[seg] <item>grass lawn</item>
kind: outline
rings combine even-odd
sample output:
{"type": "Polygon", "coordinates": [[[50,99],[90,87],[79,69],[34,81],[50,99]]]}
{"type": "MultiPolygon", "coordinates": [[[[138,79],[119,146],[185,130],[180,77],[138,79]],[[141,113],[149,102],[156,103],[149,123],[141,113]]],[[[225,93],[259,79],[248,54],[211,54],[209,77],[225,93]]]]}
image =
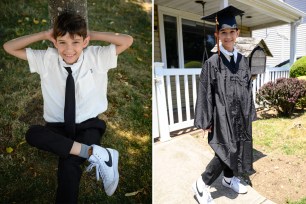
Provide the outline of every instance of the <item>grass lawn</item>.
{"type": "Polygon", "coordinates": [[[306,204],[306,197],[302,199],[301,200],[296,202],[292,202],[288,201],[288,204],[306,204]]]}
{"type": "MultiPolygon", "coordinates": [[[[142,6],[143,1],[130,0],[98,1],[88,0],[89,29],[93,30],[125,33],[135,37],[133,46],[118,57],[118,68],[109,72],[108,98],[109,102],[108,110],[99,117],[106,121],[108,128],[101,144],[118,150],[120,154],[119,165],[120,179],[118,189],[112,197],[108,197],[105,193],[100,182],[95,181],[95,171],[84,173],[81,181],[79,203],[152,203],[152,183],[151,127],[151,63],[152,47],[150,14],[146,12],[142,6]],[[139,192],[132,194],[126,193],[139,192]]],[[[47,0],[40,1],[36,0],[29,1],[19,0],[14,1],[4,0],[0,2],[1,11],[0,22],[0,117],[0,203],[54,203],[56,185],[57,157],[49,153],[38,150],[29,146],[25,141],[24,135],[29,126],[33,124],[44,124],[42,116],[43,111],[39,75],[30,73],[27,62],[12,57],[5,53],[2,47],[3,43],[11,39],[24,35],[50,29],[47,0]]],[[[42,49],[47,48],[48,42],[38,42],[31,48],[42,49]]]]}
{"type": "Polygon", "coordinates": [[[275,117],[275,111],[269,111],[266,113],[261,112],[261,116],[265,116],[253,123],[253,134],[254,148],[267,156],[267,158],[260,161],[261,166],[256,166],[261,170],[254,178],[253,182],[258,189],[256,190],[261,190],[264,195],[271,197],[276,200],[285,202],[289,204],[306,204],[305,187],[303,180],[306,176],[303,169],[305,169],[306,151],[306,111],[305,110],[297,110],[291,118],[275,117]],[[264,189],[262,183],[266,183],[271,188],[275,190],[268,189],[264,189]],[[283,185],[283,189],[279,187],[283,185]]]}
{"type": "Polygon", "coordinates": [[[268,153],[274,152],[287,155],[297,155],[301,156],[306,157],[306,115],[305,111],[299,110],[293,116],[292,118],[278,117],[274,117],[266,119],[260,119],[254,122],[253,123],[253,137],[254,145],[258,146],[268,153]]]}

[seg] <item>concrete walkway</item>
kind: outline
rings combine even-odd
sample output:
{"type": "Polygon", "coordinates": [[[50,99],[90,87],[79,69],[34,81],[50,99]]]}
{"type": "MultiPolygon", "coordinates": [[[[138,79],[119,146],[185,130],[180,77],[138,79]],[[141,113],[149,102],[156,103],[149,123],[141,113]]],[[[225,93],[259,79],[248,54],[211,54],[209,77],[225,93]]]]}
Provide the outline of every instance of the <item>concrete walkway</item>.
{"type": "MultiPolygon", "coordinates": [[[[197,204],[197,201],[192,190],[192,185],[205,169],[206,166],[212,158],[213,156],[212,152],[199,142],[198,140],[187,134],[187,135],[178,136],[167,142],[162,143],[160,142],[154,143],[153,150],[154,155],[153,166],[153,203],[156,204],[184,203],[189,204],[197,204]]],[[[215,204],[273,204],[273,202],[267,199],[254,190],[252,187],[248,186],[248,193],[243,195],[239,194],[239,195],[230,189],[223,187],[221,183],[222,174],[214,183],[211,187],[211,194],[214,199],[215,204]]]]}

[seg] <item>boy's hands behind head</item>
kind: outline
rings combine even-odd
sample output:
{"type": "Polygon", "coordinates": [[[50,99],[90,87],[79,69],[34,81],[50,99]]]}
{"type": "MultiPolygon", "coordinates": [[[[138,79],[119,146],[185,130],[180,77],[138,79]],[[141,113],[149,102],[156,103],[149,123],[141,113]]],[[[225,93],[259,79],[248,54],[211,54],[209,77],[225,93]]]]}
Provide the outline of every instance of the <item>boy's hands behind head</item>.
{"type": "Polygon", "coordinates": [[[6,52],[14,56],[27,61],[26,48],[33,43],[40,41],[47,40],[51,41],[54,45],[56,43],[56,39],[54,39],[53,35],[53,31],[52,29],[50,30],[44,31],[28,35],[23,36],[9,41],[4,44],[3,47],[6,52]]]}
{"type": "Polygon", "coordinates": [[[53,29],[52,29],[45,31],[45,38],[50,41],[54,44],[56,41],[56,39],[54,39],[53,34],[53,29]]]}

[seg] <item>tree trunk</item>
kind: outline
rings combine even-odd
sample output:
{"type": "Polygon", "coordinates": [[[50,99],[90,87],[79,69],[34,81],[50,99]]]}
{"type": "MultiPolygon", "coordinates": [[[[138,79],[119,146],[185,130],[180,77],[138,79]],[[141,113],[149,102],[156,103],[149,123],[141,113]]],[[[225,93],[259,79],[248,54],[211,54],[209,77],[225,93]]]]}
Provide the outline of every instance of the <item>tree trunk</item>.
{"type": "Polygon", "coordinates": [[[50,21],[51,23],[51,27],[53,27],[54,22],[57,16],[61,14],[62,12],[66,11],[71,12],[75,12],[83,17],[86,21],[87,25],[88,25],[87,6],[87,0],[49,0],[48,8],[49,12],[50,21]]]}

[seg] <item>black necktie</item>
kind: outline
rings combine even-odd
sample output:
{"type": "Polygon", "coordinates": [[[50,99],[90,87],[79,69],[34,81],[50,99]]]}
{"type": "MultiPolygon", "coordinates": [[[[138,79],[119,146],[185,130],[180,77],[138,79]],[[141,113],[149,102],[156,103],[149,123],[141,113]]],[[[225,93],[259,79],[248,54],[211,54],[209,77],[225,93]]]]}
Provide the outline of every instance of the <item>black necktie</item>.
{"type": "Polygon", "coordinates": [[[65,127],[68,137],[73,138],[75,135],[75,87],[74,80],[72,75],[72,71],[70,67],[65,67],[66,71],[67,69],[68,74],[66,82],[65,102],[64,113],[65,127]]]}
{"type": "Polygon", "coordinates": [[[230,58],[230,64],[232,68],[232,70],[235,70],[235,66],[234,55],[231,55],[230,58]]]}

